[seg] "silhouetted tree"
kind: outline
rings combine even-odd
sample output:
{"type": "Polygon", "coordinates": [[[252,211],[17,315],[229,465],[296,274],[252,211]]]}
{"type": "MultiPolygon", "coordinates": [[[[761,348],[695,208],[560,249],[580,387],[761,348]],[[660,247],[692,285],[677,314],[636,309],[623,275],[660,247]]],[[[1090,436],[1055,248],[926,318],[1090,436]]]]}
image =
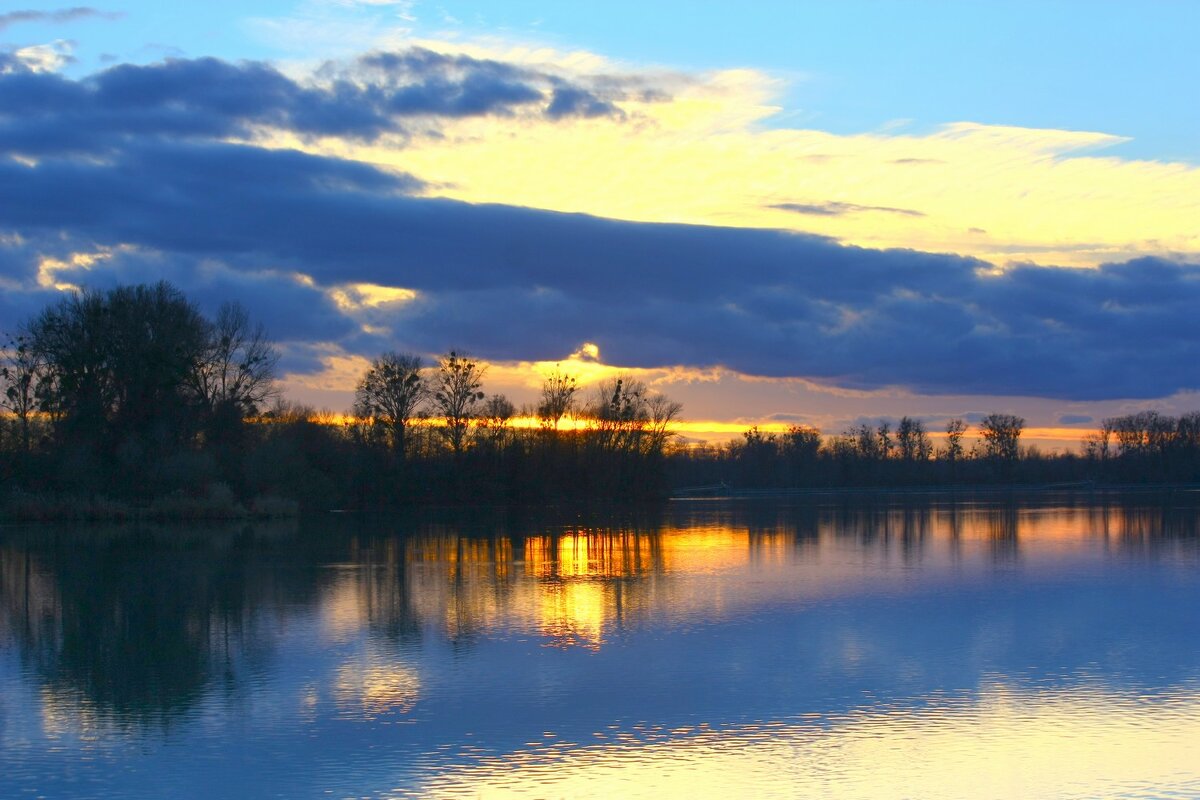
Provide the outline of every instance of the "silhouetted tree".
{"type": "Polygon", "coordinates": [[[103,293],[87,291],[70,295],[42,312],[29,325],[30,348],[44,366],[45,380],[39,395],[39,407],[59,421],[60,434],[79,442],[92,442],[112,449],[120,442],[135,451],[169,448],[187,437],[194,416],[195,398],[186,390],[195,370],[207,353],[209,326],[193,305],[174,287],[162,281],[154,286],[119,287],[103,293]]]}
{"type": "Polygon", "coordinates": [[[897,430],[897,445],[900,458],[907,462],[922,461],[927,461],[930,457],[932,449],[922,421],[905,416],[900,419],[897,430]]]}
{"type": "Polygon", "coordinates": [[[891,457],[894,447],[894,443],[891,437],[891,426],[889,421],[885,420],[881,420],[877,427],[878,440],[880,451],[880,458],[885,460],[891,457]]]}
{"type": "Polygon", "coordinates": [[[206,347],[192,374],[193,388],[210,415],[217,419],[232,419],[239,422],[245,417],[256,413],[278,396],[275,371],[279,356],[261,324],[252,324],[246,310],[237,302],[227,302],[220,307],[216,319],[209,327],[206,347]]]}
{"type": "Polygon", "coordinates": [[[562,418],[574,410],[575,395],[578,389],[577,379],[573,376],[563,373],[557,365],[554,371],[544,379],[541,392],[541,399],[537,407],[537,415],[543,427],[557,431],[562,418]]]}
{"type": "Polygon", "coordinates": [[[980,433],[984,442],[984,452],[987,457],[1007,462],[1015,462],[1019,456],[1019,441],[1025,422],[1023,418],[1008,414],[992,413],[980,420],[980,433]]]}
{"type": "Polygon", "coordinates": [[[0,407],[9,411],[16,421],[19,433],[20,451],[27,455],[31,448],[31,423],[38,404],[37,396],[42,375],[40,361],[27,332],[21,331],[14,336],[0,355],[0,407]]]}
{"type": "Polygon", "coordinates": [[[869,461],[877,460],[884,457],[885,451],[882,443],[874,427],[866,423],[861,423],[856,427],[844,434],[851,444],[858,458],[869,461]]]}
{"type": "Polygon", "coordinates": [[[422,364],[420,356],[387,352],[372,361],[370,366],[356,388],[354,414],[359,417],[368,418],[386,427],[390,434],[390,442],[394,451],[403,457],[407,450],[407,431],[411,421],[428,395],[428,386],[422,375],[422,364]]]}
{"type": "Polygon", "coordinates": [[[503,448],[508,443],[509,423],[516,413],[515,405],[502,394],[494,394],[486,399],[481,408],[478,421],[479,425],[491,446],[495,448],[503,448]]]}
{"type": "Polygon", "coordinates": [[[441,358],[432,382],[432,397],[435,410],[445,420],[445,426],[438,430],[446,439],[454,453],[458,456],[464,450],[471,420],[476,416],[478,405],[486,395],[480,390],[486,369],[464,354],[460,355],[455,351],[451,351],[441,358]]]}
{"type": "Polygon", "coordinates": [[[953,418],[947,422],[946,428],[947,440],[947,447],[945,454],[947,461],[954,463],[960,461],[964,455],[964,449],[962,443],[962,439],[968,429],[966,422],[961,419],[953,418]]]}

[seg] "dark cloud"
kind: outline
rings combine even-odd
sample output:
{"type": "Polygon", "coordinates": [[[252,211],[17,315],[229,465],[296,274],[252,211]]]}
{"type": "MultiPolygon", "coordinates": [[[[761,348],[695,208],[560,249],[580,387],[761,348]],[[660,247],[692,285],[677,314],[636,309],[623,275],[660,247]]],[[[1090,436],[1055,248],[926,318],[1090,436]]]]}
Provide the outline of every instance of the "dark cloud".
{"type": "Polygon", "coordinates": [[[841,202],[823,202],[821,203],[789,203],[773,204],[768,207],[800,214],[822,216],[838,216],[855,213],[868,212],[879,212],[918,217],[924,217],[925,213],[915,210],[891,207],[863,205],[841,202]]]}
{"type": "Polygon", "coordinates": [[[1062,414],[1057,419],[1057,424],[1064,425],[1074,425],[1085,424],[1094,422],[1094,417],[1088,415],[1066,414],[1062,414]]]}
{"type": "MultiPolygon", "coordinates": [[[[1036,395],[1078,399],[1159,397],[1200,385],[1194,362],[1200,347],[1200,266],[1147,258],[1083,271],[1021,265],[999,273],[976,259],[903,250],[870,250],[783,231],[636,223],[497,205],[476,205],[414,196],[421,181],[350,161],[213,141],[249,125],[276,125],[299,133],[385,130],[404,114],[512,113],[537,91],[536,114],[598,114],[620,87],[571,96],[569,84],[511,65],[417,51],[364,58],[365,83],[327,70],[320,85],[302,86],[266,65],[200,60],[113,68],[83,81],[19,71],[0,76],[0,279],[5,287],[0,312],[14,320],[45,301],[34,275],[43,256],[68,261],[72,252],[110,252],[91,267],[61,271],[60,279],[91,287],[167,277],[207,307],[226,297],[239,297],[289,348],[292,367],[314,368],[324,341],[370,356],[389,346],[435,352],[454,345],[492,359],[560,358],[586,341],[597,342],[606,361],[632,366],[721,365],[755,376],[799,376],[863,390],[895,385],[926,393],[1036,395]],[[359,282],[415,289],[417,300],[351,312],[335,307],[323,288],[359,282]]],[[[918,212],[829,202],[804,213],[918,212]]]]}
{"type": "MultiPolygon", "coordinates": [[[[973,259],[900,250],[881,251],[842,246],[827,239],[777,231],[633,223],[494,205],[478,206],[406,195],[417,182],[354,163],[244,146],[150,143],[103,162],[50,161],[31,166],[15,162],[0,163],[0,225],[4,230],[85,249],[126,244],[194,264],[211,261],[254,273],[311,275],[322,286],[357,281],[417,289],[419,301],[375,312],[372,324],[387,325],[401,345],[435,352],[453,343],[489,358],[555,358],[590,340],[613,362],[635,366],[722,364],[742,372],[770,376],[804,376],[858,389],[900,384],[921,392],[1035,395],[1085,399],[1161,396],[1200,385],[1193,363],[1199,343],[1200,266],[1148,259],[1084,270],[1020,266],[999,274],[973,259]]],[[[311,339],[333,336],[354,347],[379,346],[379,341],[351,337],[350,330],[313,324],[311,339]]],[[[306,312],[281,300],[278,320],[291,320],[300,336],[306,312]]],[[[192,287],[181,272],[144,268],[121,279],[164,274],[192,287]]],[[[276,302],[256,288],[262,315],[276,302]]],[[[99,274],[79,273],[78,281],[98,280],[99,274]]]]}
{"type": "MultiPolygon", "coordinates": [[[[614,102],[624,96],[620,81],[597,82],[604,90],[578,85],[560,77],[499,62],[413,49],[397,53],[373,53],[347,65],[326,65],[316,83],[299,83],[264,62],[232,63],[213,58],[167,60],[149,65],[120,64],[78,81],[60,75],[33,72],[11,56],[0,63],[0,150],[35,157],[64,154],[104,155],[132,141],[150,137],[203,140],[247,136],[260,127],[283,129],[304,136],[337,136],[368,140],[388,133],[406,135],[413,117],[452,118],[487,115],[509,115],[526,110],[553,119],[574,116],[621,115],[614,102]]],[[[417,128],[423,132],[431,127],[423,122],[417,128]]]]}
{"type": "Polygon", "coordinates": [[[107,289],[115,286],[168,280],[177,286],[206,313],[213,315],[224,302],[235,299],[247,308],[256,321],[261,321],[272,337],[282,341],[333,341],[356,336],[359,326],[339,311],[326,292],[292,273],[261,268],[232,259],[228,262],[217,262],[153,251],[117,252],[90,268],[69,268],[56,271],[55,276],[58,280],[95,289],[107,289]]]}
{"type": "Polygon", "coordinates": [[[30,10],[22,10],[0,13],[0,32],[13,25],[20,23],[51,23],[60,24],[90,18],[111,20],[120,18],[124,14],[117,12],[107,12],[89,7],[74,7],[52,11],[30,10]]]}
{"type": "Polygon", "coordinates": [[[555,89],[551,101],[546,110],[546,115],[554,120],[566,117],[618,117],[623,114],[615,105],[599,98],[592,92],[575,87],[564,86],[555,89]]]}

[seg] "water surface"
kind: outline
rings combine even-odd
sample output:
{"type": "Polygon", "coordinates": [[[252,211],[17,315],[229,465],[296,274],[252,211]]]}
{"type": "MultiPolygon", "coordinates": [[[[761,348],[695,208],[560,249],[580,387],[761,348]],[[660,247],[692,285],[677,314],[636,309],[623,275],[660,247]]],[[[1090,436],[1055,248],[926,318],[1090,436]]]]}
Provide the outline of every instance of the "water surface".
{"type": "Polygon", "coordinates": [[[1027,502],[835,499],[676,502],[657,512],[544,517],[448,515],[420,520],[335,516],[295,523],[228,528],[0,528],[0,797],[600,797],[623,796],[1054,797],[1198,797],[1200,790],[1200,508],[1189,494],[1118,501],[1059,497],[1027,502]]]}

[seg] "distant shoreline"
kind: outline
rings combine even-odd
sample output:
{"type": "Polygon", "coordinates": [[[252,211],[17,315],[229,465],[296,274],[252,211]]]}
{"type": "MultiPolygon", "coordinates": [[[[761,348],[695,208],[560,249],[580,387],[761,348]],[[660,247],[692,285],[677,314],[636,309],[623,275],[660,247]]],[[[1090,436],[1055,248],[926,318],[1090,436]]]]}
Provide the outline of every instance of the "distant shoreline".
{"type": "Polygon", "coordinates": [[[707,487],[689,487],[671,492],[668,500],[730,500],[795,497],[901,495],[910,497],[925,495],[986,495],[991,496],[1021,494],[1143,494],[1185,492],[1200,492],[1200,483],[1150,483],[1140,484],[1118,483],[1096,483],[1084,481],[1080,482],[1049,484],[962,484],[892,487],[885,486],[809,487],[785,488],[740,488],[726,487],[723,492],[706,493],[707,487]]]}

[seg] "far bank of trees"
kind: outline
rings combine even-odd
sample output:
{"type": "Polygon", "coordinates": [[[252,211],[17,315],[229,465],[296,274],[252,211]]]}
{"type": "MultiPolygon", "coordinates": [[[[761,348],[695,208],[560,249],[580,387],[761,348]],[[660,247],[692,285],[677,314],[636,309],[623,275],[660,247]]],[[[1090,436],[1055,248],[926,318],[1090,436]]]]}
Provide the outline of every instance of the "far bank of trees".
{"type": "Polygon", "coordinates": [[[591,499],[635,500],[666,496],[673,488],[721,484],[739,488],[952,485],[985,483],[1200,482],[1200,412],[1175,418],[1150,411],[1106,420],[1079,454],[1046,456],[1020,443],[1025,420],[1009,414],[991,414],[973,423],[954,418],[934,436],[917,417],[859,425],[832,436],[802,425],[774,435],[751,427],[740,440],[724,446],[689,446],[676,442],[671,426],[681,413],[680,405],[629,376],[612,378],[584,391],[575,377],[558,370],[545,377],[538,399],[524,408],[486,388],[487,366],[454,349],[428,364],[416,354],[389,352],[375,358],[358,381],[351,415],[320,413],[283,402],[277,384],[278,353],[264,331],[237,303],[226,304],[210,319],[169,283],[67,295],[18,327],[0,353],[0,500],[26,516],[71,514],[74,503],[93,516],[145,509],[168,516],[273,513],[291,508],[384,508],[433,503],[545,503],[591,499]]]}
{"type": "Polygon", "coordinates": [[[764,433],[755,426],[744,433],[742,439],[720,448],[700,447],[678,455],[672,462],[677,482],[691,481],[698,486],[714,481],[747,488],[784,488],[862,486],[923,486],[1024,481],[1037,483],[1063,471],[1050,467],[1050,460],[1019,445],[1026,421],[1014,415],[994,413],[981,418],[975,430],[963,419],[950,419],[937,444],[922,420],[905,415],[897,423],[887,419],[860,423],[837,435],[827,436],[812,426],[795,425],[782,434],[764,433]],[[964,440],[974,432],[969,448],[964,440]]]}
{"type": "Polygon", "coordinates": [[[1200,411],[1174,418],[1154,411],[1106,419],[1098,432],[1085,438],[1081,452],[1047,454],[1021,443],[1026,421],[1016,415],[995,413],[983,417],[973,426],[963,419],[950,419],[935,440],[922,420],[904,416],[897,423],[884,419],[874,424],[862,423],[831,437],[810,426],[792,426],[783,434],[765,433],[755,427],[745,432],[741,439],[720,447],[702,446],[676,451],[671,461],[673,485],[691,487],[725,484],[735,488],[804,488],[979,485],[984,484],[1060,485],[1120,483],[1200,483],[1200,411]]]}

